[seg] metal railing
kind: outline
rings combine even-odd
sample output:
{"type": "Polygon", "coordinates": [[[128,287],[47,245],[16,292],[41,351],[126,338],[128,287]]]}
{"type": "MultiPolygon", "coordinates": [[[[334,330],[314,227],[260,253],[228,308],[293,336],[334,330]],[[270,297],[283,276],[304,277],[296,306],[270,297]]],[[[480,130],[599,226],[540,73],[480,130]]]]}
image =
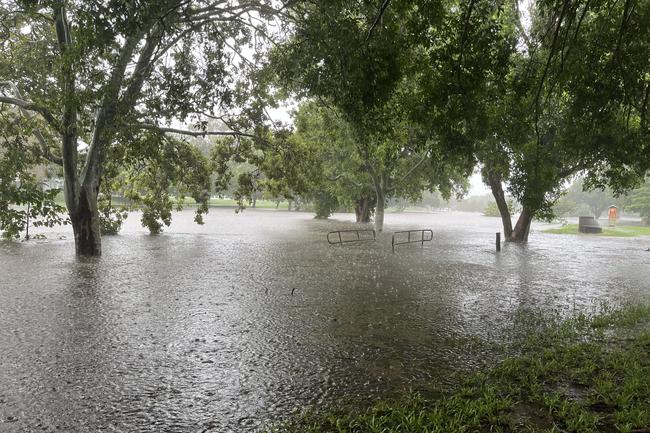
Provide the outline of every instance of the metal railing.
{"type": "Polygon", "coordinates": [[[392,236],[391,247],[392,245],[392,252],[394,253],[396,245],[399,245],[413,243],[421,243],[422,248],[425,242],[431,242],[433,239],[433,234],[432,230],[428,229],[423,229],[421,230],[411,230],[394,232],[392,236]],[[404,234],[407,233],[408,237],[406,241],[400,241],[396,242],[396,235],[404,234]],[[412,236],[412,233],[415,234],[419,233],[419,236],[412,236]],[[425,233],[429,234],[429,236],[425,238],[425,233]]]}
{"type": "Polygon", "coordinates": [[[374,229],[351,229],[349,230],[344,230],[332,231],[327,234],[327,240],[330,245],[338,244],[341,245],[345,243],[358,242],[368,241],[372,241],[376,240],[376,233],[374,229]],[[356,233],[356,238],[346,239],[343,238],[342,233],[356,233]],[[362,237],[361,234],[363,233],[372,233],[372,238],[368,237],[362,237]],[[334,242],[330,238],[331,235],[335,235],[334,242]],[[336,239],[337,235],[339,239],[336,239]]]}

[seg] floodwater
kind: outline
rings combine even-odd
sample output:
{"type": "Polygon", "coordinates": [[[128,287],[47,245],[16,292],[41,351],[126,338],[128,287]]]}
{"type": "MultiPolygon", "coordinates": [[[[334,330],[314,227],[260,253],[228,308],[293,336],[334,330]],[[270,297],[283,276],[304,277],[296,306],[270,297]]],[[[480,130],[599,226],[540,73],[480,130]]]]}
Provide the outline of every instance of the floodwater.
{"type": "Polygon", "coordinates": [[[211,210],[203,227],[192,224],[192,212],[182,212],[164,234],[152,237],[139,227],[137,214],[130,217],[121,235],[103,238],[104,255],[97,259],[75,259],[70,232],[48,233],[48,241],[0,242],[0,431],[5,432],[231,432],[255,431],[307,407],[316,409],[356,403],[367,404],[376,398],[393,396],[410,388],[432,394],[450,384],[450,374],[495,362],[490,343],[508,340],[517,329],[516,320],[531,311],[569,315],[576,311],[591,311],[602,302],[647,300],[650,290],[650,238],[626,239],[544,234],[535,226],[529,246],[505,245],[501,253],[494,252],[494,233],[500,230],[500,219],[461,213],[387,214],[386,231],[374,242],[332,247],[325,240],[327,231],[352,227],[351,215],[335,215],[336,220],[316,221],[310,214],[254,210],[235,215],[231,209],[211,210]],[[432,243],[398,246],[395,255],[390,250],[390,230],[431,227],[435,235],[432,243]]]}

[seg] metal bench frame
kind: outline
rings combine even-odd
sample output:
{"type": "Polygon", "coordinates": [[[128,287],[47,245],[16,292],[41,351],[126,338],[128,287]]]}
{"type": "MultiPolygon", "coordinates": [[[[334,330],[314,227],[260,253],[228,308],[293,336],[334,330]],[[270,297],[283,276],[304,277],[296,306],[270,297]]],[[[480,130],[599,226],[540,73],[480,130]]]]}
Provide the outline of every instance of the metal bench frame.
{"type": "Polygon", "coordinates": [[[351,229],[349,230],[344,230],[332,231],[327,234],[327,240],[330,245],[336,245],[334,244],[342,245],[345,243],[361,242],[368,241],[376,241],[376,233],[374,229],[351,229]],[[356,239],[343,240],[341,233],[356,233],[356,239]],[[367,233],[365,232],[372,233],[372,238],[362,238],[360,233],[367,233]],[[333,241],[330,238],[331,235],[338,235],[338,238],[333,241]]]}
{"type": "Polygon", "coordinates": [[[393,254],[395,251],[395,246],[400,245],[412,243],[421,243],[421,247],[423,247],[425,242],[431,242],[433,239],[433,231],[429,229],[423,229],[419,230],[410,230],[394,232],[392,238],[391,244],[393,254]],[[408,241],[396,242],[396,235],[408,233],[408,241]],[[411,233],[420,233],[419,239],[414,238],[413,240],[411,233]],[[425,233],[431,235],[427,238],[425,238],[425,233]]]}

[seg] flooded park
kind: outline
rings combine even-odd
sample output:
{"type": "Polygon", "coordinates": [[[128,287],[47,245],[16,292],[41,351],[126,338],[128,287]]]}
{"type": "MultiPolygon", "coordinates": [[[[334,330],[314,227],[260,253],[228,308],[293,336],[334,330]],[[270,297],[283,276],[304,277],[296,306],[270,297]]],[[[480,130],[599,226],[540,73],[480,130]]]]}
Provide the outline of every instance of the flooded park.
{"type": "Polygon", "coordinates": [[[456,374],[494,364],[503,355],[498,347],[515,339],[527,317],[544,313],[566,317],[579,312],[592,312],[602,305],[647,299],[650,289],[649,237],[616,238],[545,234],[535,222],[529,245],[507,244],[496,253],[493,235],[500,230],[500,219],[459,212],[386,214],[386,229],[373,241],[331,246],[326,241],[327,232],[357,227],[353,214],[335,214],[330,220],[316,220],[308,213],[249,209],[238,215],[231,209],[211,209],[203,226],[193,224],[191,211],[181,212],[162,235],[152,236],[139,226],[138,214],[131,214],[119,236],[104,236],[102,257],[75,258],[72,231],[64,227],[47,230],[47,240],[0,243],[0,431],[10,433],[33,431],[200,432],[255,432],[309,408],[317,410],[354,404],[364,406],[411,389],[430,396],[445,390],[456,374]],[[399,246],[391,253],[391,233],[399,230],[432,228],[433,242],[399,246]]]}
{"type": "Polygon", "coordinates": [[[311,1],[287,0],[68,0],[46,1],[0,0],[0,433],[163,433],[516,433],[650,433],[650,0],[599,2],[568,0],[492,1],[369,0],[311,1]]]}

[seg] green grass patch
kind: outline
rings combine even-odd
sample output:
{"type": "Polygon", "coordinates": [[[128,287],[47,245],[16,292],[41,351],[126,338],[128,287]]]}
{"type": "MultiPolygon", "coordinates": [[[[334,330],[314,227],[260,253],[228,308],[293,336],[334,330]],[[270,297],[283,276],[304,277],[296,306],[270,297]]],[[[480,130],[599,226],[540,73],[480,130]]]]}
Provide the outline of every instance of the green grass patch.
{"type": "Polygon", "coordinates": [[[624,237],[646,236],[650,236],[650,226],[619,226],[613,227],[603,226],[603,232],[599,234],[585,234],[578,232],[578,224],[568,224],[559,228],[549,229],[543,231],[544,233],[559,234],[569,234],[589,236],[601,236],[624,237]]]}
{"type": "Polygon", "coordinates": [[[635,306],[591,316],[579,315],[565,322],[547,318],[535,321],[537,330],[514,344],[518,349],[518,354],[502,361],[492,369],[476,373],[461,381],[455,389],[436,399],[427,399],[413,393],[394,401],[382,401],[367,409],[355,408],[325,413],[306,413],[284,424],[270,428],[266,432],[301,433],[350,433],[463,432],[570,432],[579,433],[612,432],[647,432],[650,424],[650,306],[635,306]]]}
{"type": "MultiPolygon", "coordinates": [[[[277,207],[277,202],[269,200],[256,200],[256,208],[267,209],[276,209],[288,210],[288,201],[282,201],[277,207]]],[[[209,201],[209,207],[237,207],[238,205],[235,199],[229,199],[211,198],[209,201]]],[[[128,204],[128,200],[121,197],[113,196],[112,199],[112,204],[117,205],[128,204]]],[[[186,197],[183,202],[183,206],[192,206],[196,205],[195,200],[190,197],[186,197]]],[[[59,204],[65,206],[65,201],[62,193],[59,193],[54,200],[59,204]]],[[[246,208],[252,208],[252,205],[247,203],[246,208]]],[[[174,204],[176,205],[178,201],[173,200],[174,204]]]]}
{"type": "MultiPolygon", "coordinates": [[[[279,209],[288,209],[288,202],[284,201],[280,202],[278,207],[277,202],[268,200],[257,200],[255,208],[270,209],[279,209]]],[[[237,202],[233,199],[229,199],[211,198],[209,201],[209,206],[214,207],[234,207],[238,206],[237,202]]],[[[186,198],[184,202],[188,205],[196,204],[194,200],[190,198],[186,198]]],[[[252,208],[251,204],[246,203],[246,208],[252,208]]]]}

